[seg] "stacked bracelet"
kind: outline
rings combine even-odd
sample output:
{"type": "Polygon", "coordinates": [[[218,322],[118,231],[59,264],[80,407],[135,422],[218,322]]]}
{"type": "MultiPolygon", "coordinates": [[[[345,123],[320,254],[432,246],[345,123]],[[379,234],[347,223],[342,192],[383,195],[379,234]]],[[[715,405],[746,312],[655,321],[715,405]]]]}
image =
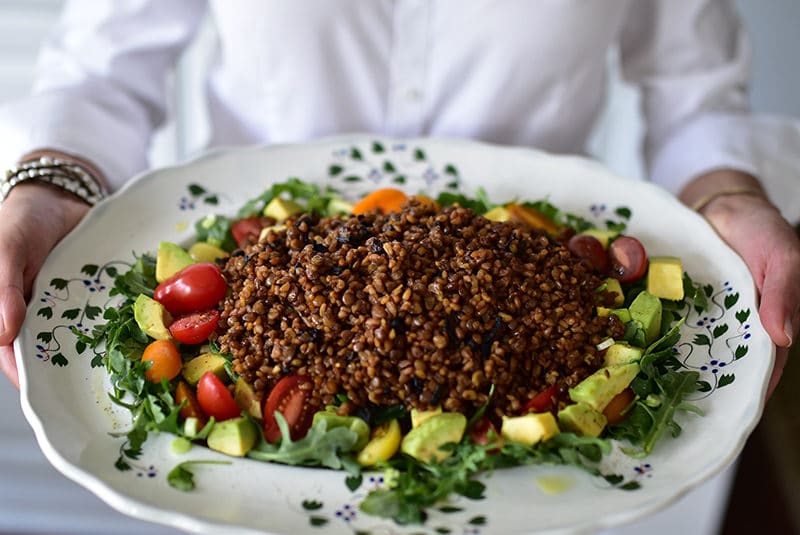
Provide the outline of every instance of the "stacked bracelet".
{"type": "Polygon", "coordinates": [[[4,201],[13,188],[26,181],[35,181],[49,184],[73,195],[88,205],[93,206],[106,197],[107,193],[98,180],[91,175],[85,168],[77,164],[56,158],[44,156],[35,160],[24,162],[15,167],[8,170],[5,177],[0,180],[0,204],[4,201]]]}

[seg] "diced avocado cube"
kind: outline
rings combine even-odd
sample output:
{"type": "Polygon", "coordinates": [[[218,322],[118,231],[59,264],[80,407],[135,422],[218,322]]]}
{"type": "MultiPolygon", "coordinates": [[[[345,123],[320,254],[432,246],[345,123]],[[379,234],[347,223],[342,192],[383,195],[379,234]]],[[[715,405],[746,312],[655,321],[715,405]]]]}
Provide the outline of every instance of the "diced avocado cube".
{"type": "Polygon", "coordinates": [[[401,442],[401,452],[424,462],[428,462],[435,459],[441,462],[451,455],[451,451],[442,450],[441,446],[450,443],[459,443],[467,426],[467,419],[463,414],[459,413],[445,412],[432,416],[424,421],[416,428],[408,432],[401,442]]]}
{"type": "Polygon", "coordinates": [[[631,316],[630,311],[626,308],[616,308],[610,310],[609,313],[618,317],[621,322],[625,324],[631,321],[631,316]]]}
{"type": "MultiPolygon", "coordinates": [[[[262,412],[261,405],[256,398],[255,393],[251,385],[240,376],[235,383],[234,392],[234,399],[240,409],[251,415],[253,418],[262,419],[262,412]]],[[[224,362],[223,364],[223,372],[224,370],[224,362]]]]}
{"type": "Polygon", "coordinates": [[[660,256],[649,258],[647,278],[647,291],[651,294],[657,297],[670,300],[680,300],[684,298],[683,275],[683,269],[681,259],[676,257],[666,256],[660,256]]]}
{"type": "Polygon", "coordinates": [[[139,328],[149,336],[157,340],[168,340],[172,338],[167,326],[172,323],[172,318],[168,311],[159,303],[153,299],[141,293],[134,302],[134,318],[139,328]]]}
{"type": "Polygon", "coordinates": [[[243,457],[254,447],[259,435],[258,431],[254,423],[248,417],[239,417],[220,422],[216,422],[208,435],[207,442],[209,448],[227,455],[238,457],[243,457]]]}
{"type": "Polygon", "coordinates": [[[327,431],[339,427],[345,427],[356,433],[358,438],[352,449],[354,451],[360,451],[366,446],[370,438],[370,428],[366,421],[359,417],[339,415],[330,411],[319,411],[314,414],[312,425],[313,427],[320,421],[325,421],[327,431]]]}
{"type": "Polygon", "coordinates": [[[327,213],[330,215],[347,215],[352,214],[354,206],[353,204],[342,199],[338,197],[333,197],[329,202],[327,206],[327,213]]]}
{"type": "Polygon", "coordinates": [[[178,245],[170,242],[161,242],[158,247],[156,263],[156,279],[158,283],[162,282],[183,269],[188,266],[195,263],[195,261],[188,252],[178,245]]]}
{"type": "Polygon", "coordinates": [[[585,403],[580,402],[568,406],[558,412],[558,422],[562,429],[566,431],[570,431],[582,436],[597,437],[601,434],[607,423],[607,420],[603,413],[596,410],[591,406],[585,403]]]}
{"type": "Polygon", "coordinates": [[[510,220],[511,215],[507,208],[503,206],[496,206],[487,212],[483,214],[483,217],[491,221],[500,222],[504,222],[510,220]]]}
{"type": "Polygon", "coordinates": [[[641,358],[643,354],[643,349],[630,345],[624,342],[615,342],[614,344],[607,348],[604,357],[604,366],[616,366],[626,364],[633,362],[638,362],[641,358]]]}
{"type": "Polygon", "coordinates": [[[264,227],[260,232],[258,241],[260,242],[263,241],[270,232],[281,232],[287,229],[286,225],[282,224],[272,225],[273,226],[264,227]]]}
{"type": "Polygon", "coordinates": [[[614,307],[619,307],[624,304],[625,298],[620,282],[616,278],[610,277],[605,280],[606,291],[615,294],[614,302],[613,303],[614,307]]]}
{"type": "Polygon", "coordinates": [[[197,242],[190,247],[188,252],[194,261],[199,262],[214,263],[218,260],[228,257],[229,255],[226,251],[216,246],[206,242],[197,242]]]}
{"type": "Polygon", "coordinates": [[[640,368],[637,362],[627,364],[603,367],[569,390],[569,398],[576,403],[586,403],[600,413],[612,399],[629,385],[639,372],[640,368]]]}
{"type": "Polygon", "coordinates": [[[502,422],[501,431],[501,436],[505,439],[531,446],[551,438],[559,432],[559,427],[552,413],[548,412],[541,413],[530,413],[522,416],[514,417],[504,417],[502,422]]]}
{"type": "Polygon", "coordinates": [[[412,428],[417,428],[423,422],[429,418],[438,414],[442,413],[442,408],[438,406],[434,409],[424,411],[415,409],[411,409],[410,415],[412,428]]]}
{"type": "Polygon", "coordinates": [[[222,356],[211,353],[204,353],[190,360],[183,365],[182,373],[184,378],[190,385],[196,385],[205,373],[210,371],[223,380],[227,377],[227,373],[225,369],[226,359],[222,356]]]}
{"type": "Polygon", "coordinates": [[[263,211],[263,215],[274,219],[279,222],[281,222],[297,214],[302,213],[305,209],[302,205],[292,200],[286,199],[279,197],[275,197],[267,204],[263,211]]]}
{"type": "Polygon", "coordinates": [[[648,344],[658,339],[661,327],[662,311],[662,305],[660,299],[646,291],[641,291],[628,308],[632,319],[640,323],[645,334],[645,340],[648,344]]]}
{"type": "Polygon", "coordinates": [[[580,234],[588,235],[593,237],[597,239],[601,243],[604,248],[608,248],[608,245],[611,240],[619,235],[619,231],[606,230],[593,228],[582,231],[580,234]]]}

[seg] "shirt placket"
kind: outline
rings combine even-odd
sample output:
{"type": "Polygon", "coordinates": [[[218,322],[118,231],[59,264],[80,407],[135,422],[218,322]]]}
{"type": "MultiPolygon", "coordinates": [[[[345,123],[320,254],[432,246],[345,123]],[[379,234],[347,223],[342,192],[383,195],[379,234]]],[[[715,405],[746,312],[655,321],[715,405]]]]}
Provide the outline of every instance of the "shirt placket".
{"type": "Polygon", "coordinates": [[[427,0],[396,0],[394,6],[388,94],[387,103],[386,128],[387,133],[398,136],[418,136],[423,134],[425,94],[425,81],[429,50],[429,35],[431,2],[427,0]]]}

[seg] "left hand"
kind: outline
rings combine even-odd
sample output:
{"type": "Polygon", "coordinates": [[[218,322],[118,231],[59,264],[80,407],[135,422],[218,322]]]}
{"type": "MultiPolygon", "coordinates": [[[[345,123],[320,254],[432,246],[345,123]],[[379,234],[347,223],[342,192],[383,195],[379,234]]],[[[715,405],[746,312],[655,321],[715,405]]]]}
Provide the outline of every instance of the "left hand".
{"type": "MultiPolygon", "coordinates": [[[[744,193],[716,197],[700,209],[701,214],[708,220],[718,233],[742,258],[752,274],[760,297],[759,314],[763,326],[777,347],[775,365],[768,385],[767,398],[771,396],[780,378],[788,356],[788,348],[796,338],[800,325],[800,240],[792,227],[782,216],[779,211],[764,195],[744,193]]],[[[749,175],[735,171],[719,170],[699,177],[685,188],[680,197],[685,202],[690,205],[698,199],[715,191],[723,191],[741,187],[763,192],[757,180],[749,175]]]]}

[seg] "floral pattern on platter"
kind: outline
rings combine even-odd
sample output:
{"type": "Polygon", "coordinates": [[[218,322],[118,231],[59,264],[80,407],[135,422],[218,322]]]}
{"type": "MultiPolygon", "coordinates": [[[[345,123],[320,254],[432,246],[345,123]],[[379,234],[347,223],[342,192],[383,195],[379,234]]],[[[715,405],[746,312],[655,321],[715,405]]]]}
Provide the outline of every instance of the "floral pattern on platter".
{"type": "MultiPolygon", "coordinates": [[[[708,310],[701,311],[684,304],[670,311],[676,320],[684,316],[691,340],[684,338],[674,349],[677,362],[684,368],[701,372],[701,389],[696,399],[705,398],[734,381],[736,363],[748,354],[750,308],[739,306],[739,294],[730,282],[725,282],[720,289],[707,284],[701,288],[709,302],[708,310]]],[[[85,264],[77,276],[51,279],[48,288],[38,298],[37,315],[46,319],[53,327],[37,334],[36,359],[60,367],[69,366],[71,357],[83,355],[88,348],[78,335],[87,333],[102,320],[103,310],[116,304],[110,293],[114,278],[121,269],[129,267],[130,262],[113,261],[102,264],[85,264]]],[[[348,146],[333,151],[325,176],[334,187],[353,196],[365,193],[379,184],[389,184],[409,190],[421,190],[432,196],[441,191],[458,191],[460,182],[458,169],[451,163],[440,165],[430,161],[424,150],[405,143],[386,144],[376,141],[363,146],[348,146]]],[[[369,491],[384,485],[382,477],[366,475],[362,485],[348,494],[343,485],[342,502],[333,505],[308,496],[301,501],[300,507],[310,526],[323,529],[335,522],[351,528],[354,534],[371,533],[408,533],[392,523],[360,513],[358,505],[369,491]]],[[[431,524],[414,532],[481,534],[482,527],[488,524],[488,516],[471,514],[466,509],[453,504],[436,507],[431,524]]],[[[587,214],[600,226],[611,228],[630,219],[631,210],[598,202],[589,206],[587,214]]],[[[216,207],[220,198],[202,185],[191,183],[177,204],[180,211],[194,211],[202,204],[216,207]]],[[[619,466],[625,466],[626,482],[602,486],[608,488],[640,485],[653,476],[656,469],[652,464],[626,458],[619,466]]],[[[139,480],[155,480],[159,472],[158,466],[134,466],[130,473],[139,480]]],[[[91,367],[100,366],[102,355],[95,350],[90,362],[91,367]]]]}

